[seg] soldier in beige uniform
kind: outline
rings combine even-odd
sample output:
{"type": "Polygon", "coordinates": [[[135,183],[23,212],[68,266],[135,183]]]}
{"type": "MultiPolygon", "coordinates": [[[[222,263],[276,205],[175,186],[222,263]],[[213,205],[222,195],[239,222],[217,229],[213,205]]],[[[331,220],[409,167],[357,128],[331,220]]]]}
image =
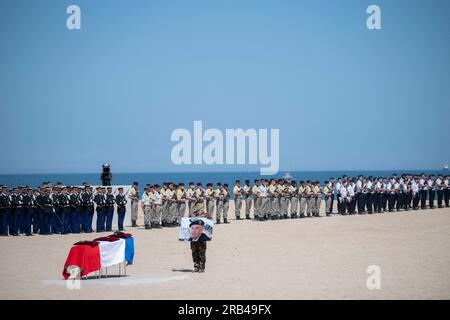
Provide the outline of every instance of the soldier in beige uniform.
{"type": "Polygon", "coordinates": [[[223,215],[224,204],[224,200],[223,187],[221,182],[217,183],[217,187],[213,192],[213,196],[216,201],[216,223],[219,224],[221,223],[221,218],[223,215]]]}
{"type": "Polygon", "coordinates": [[[205,192],[206,208],[207,215],[208,219],[213,219],[215,203],[216,200],[215,200],[213,192],[213,184],[211,183],[207,183],[207,188],[205,192]]]}
{"type": "Polygon", "coordinates": [[[247,180],[246,179],[245,184],[242,189],[245,202],[245,213],[246,219],[251,219],[250,216],[250,212],[252,204],[250,181],[251,180],[247,180]]]}
{"type": "Polygon", "coordinates": [[[130,200],[131,210],[131,217],[132,227],[137,227],[138,212],[139,196],[138,182],[136,180],[129,191],[129,192],[128,196],[130,200]]]}
{"type": "Polygon", "coordinates": [[[199,216],[199,215],[203,216],[206,214],[205,201],[205,191],[203,187],[202,183],[197,183],[197,188],[195,189],[195,193],[194,193],[196,201],[195,204],[193,216],[199,216]]]}
{"type": "Polygon", "coordinates": [[[189,217],[192,217],[193,212],[195,208],[195,204],[196,200],[195,195],[195,186],[194,182],[190,182],[189,184],[189,188],[186,191],[186,198],[188,202],[188,213],[189,217]]]}
{"type": "Polygon", "coordinates": [[[154,228],[161,228],[161,227],[160,223],[161,219],[162,201],[161,188],[159,185],[155,185],[153,190],[152,191],[152,196],[151,198],[152,204],[151,219],[150,217],[151,227],[154,228]]]}
{"type": "Polygon", "coordinates": [[[229,188],[229,186],[226,182],[222,191],[224,201],[223,210],[223,219],[225,224],[227,224],[229,223],[227,219],[228,212],[229,208],[230,198],[231,194],[229,188]]]}
{"type": "Polygon", "coordinates": [[[270,208],[268,213],[271,220],[275,220],[277,219],[279,204],[276,180],[272,179],[269,186],[268,193],[270,201],[270,208]]]}
{"type": "Polygon", "coordinates": [[[280,202],[280,218],[285,219],[289,218],[288,217],[288,212],[290,199],[289,196],[289,189],[288,184],[286,180],[280,180],[279,184],[280,202]]]}
{"type": "Polygon", "coordinates": [[[313,212],[312,212],[314,217],[319,217],[321,200],[322,200],[322,188],[319,181],[317,181],[314,183],[313,192],[313,200],[312,198],[313,204],[313,212]]]}
{"type": "Polygon", "coordinates": [[[171,183],[169,185],[170,192],[169,201],[170,205],[169,216],[169,226],[173,226],[172,227],[177,225],[178,209],[179,205],[177,197],[177,193],[178,185],[171,183]]]}
{"type": "Polygon", "coordinates": [[[325,185],[323,191],[323,192],[325,196],[325,210],[326,216],[331,216],[332,210],[332,202],[334,194],[333,193],[334,188],[329,181],[325,181],[325,185]]]}
{"type": "Polygon", "coordinates": [[[251,190],[252,190],[253,201],[254,205],[254,212],[253,214],[255,219],[260,216],[261,204],[261,199],[259,196],[259,190],[258,192],[259,184],[259,180],[256,179],[254,182],[255,183],[251,190]]]}
{"type": "Polygon", "coordinates": [[[169,206],[169,204],[166,198],[167,196],[167,189],[168,191],[167,183],[163,181],[163,185],[160,191],[162,198],[161,218],[161,225],[163,226],[167,226],[167,214],[169,206]]]}
{"type": "Polygon", "coordinates": [[[260,213],[259,217],[259,221],[263,221],[268,219],[270,218],[269,213],[270,215],[270,208],[269,187],[268,180],[264,179],[262,181],[262,186],[261,184],[258,188],[258,199],[261,199],[261,206],[259,211],[260,213]]]}
{"type": "Polygon", "coordinates": [[[236,180],[235,185],[233,189],[234,200],[235,204],[235,216],[237,220],[240,220],[241,219],[240,214],[241,216],[242,198],[242,189],[240,185],[240,180],[236,180]]]}
{"type": "Polygon", "coordinates": [[[306,190],[305,183],[304,181],[300,181],[300,185],[298,189],[299,207],[300,218],[305,218],[306,216],[306,190]]]}
{"type": "Polygon", "coordinates": [[[305,190],[306,202],[307,210],[306,208],[307,216],[308,217],[312,217],[313,209],[313,187],[311,183],[311,181],[307,181],[307,182],[305,190]]]}
{"type": "Polygon", "coordinates": [[[185,214],[186,208],[186,192],[184,189],[184,183],[178,183],[178,188],[176,192],[177,202],[177,215],[176,219],[177,221],[177,225],[180,225],[181,221],[185,214]]]}
{"type": "Polygon", "coordinates": [[[150,193],[150,186],[146,185],[144,192],[142,196],[142,201],[141,203],[142,209],[144,213],[144,221],[145,229],[151,229],[151,220],[150,222],[151,216],[151,210],[152,212],[151,201],[152,196],[150,193]]]}
{"type": "Polygon", "coordinates": [[[172,226],[171,209],[172,211],[171,207],[173,202],[173,195],[174,195],[172,190],[173,186],[172,184],[164,183],[165,188],[163,188],[163,197],[162,218],[162,225],[168,227],[172,226]]]}
{"type": "Polygon", "coordinates": [[[293,219],[297,218],[298,198],[297,189],[297,185],[295,181],[292,181],[288,189],[288,195],[290,202],[290,217],[293,219]]]}

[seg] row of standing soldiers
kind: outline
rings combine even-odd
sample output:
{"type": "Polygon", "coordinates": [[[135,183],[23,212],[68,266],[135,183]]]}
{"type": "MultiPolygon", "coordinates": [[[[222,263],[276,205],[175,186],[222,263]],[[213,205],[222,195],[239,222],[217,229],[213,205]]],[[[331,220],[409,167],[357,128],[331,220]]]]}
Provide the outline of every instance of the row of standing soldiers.
{"type": "Polygon", "coordinates": [[[94,232],[92,227],[95,210],[97,212],[96,227],[96,232],[108,231],[112,230],[113,215],[117,206],[118,224],[118,230],[124,230],[123,225],[126,209],[127,200],[122,188],[118,188],[118,194],[113,194],[111,188],[98,187],[95,193],[92,187],[86,184],[82,187],[63,186],[59,183],[52,187],[50,183],[44,183],[40,188],[33,189],[26,186],[13,188],[9,190],[7,186],[1,186],[0,201],[0,231],[2,236],[25,234],[29,236],[36,234],[43,235],[77,233],[83,232],[88,233],[94,232]]]}
{"type": "MultiPolygon", "coordinates": [[[[216,212],[216,223],[229,223],[228,216],[230,197],[231,196],[228,184],[217,183],[217,188],[213,190],[213,183],[208,183],[205,189],[201,183],[189,183],[189,187],[186,190],[184,183],[175,184],[170,182],[162,185],[146,185],[141,204],[144,214],[144,223],[146,229],[178,226],[181,220],[186,214],[190,217],[195,216],[203,216],[213,220],[213,213],[216,212]]],[[[138,217],[132,213],[132,224],[138,217]]]]}
{"type": "Polygon", "coordinates": [[[327,217],[333,214],[334,202],[337,202],[337,213],[344,215],[357,213],[362,214],[367,213],[371,214],[397,210],[415,210],[428,208],[433,209],[436,203],[438,208],[449,207],[449,176],[438,175],[436,179],[434,175],[427,176],[423,174],[414,176],[407,173],[398,178],[395,174],[389,179],[378,177],[367,177],[349,178],[345,176],[337,179],[331,178],[322,187],[319,181],[300,181],[299,185],[294,181],[288,182],[284,180],[255,180],[255,184],[251,187],[248,179],[242,188],[238,180],[234,188],[236,218],[240,220],[242,202],[245,201],[246,207],[245,213],[247,219],[250,219],[250,210],[253,204],[255,220],[272,220],[289,218],[319,217],[321,202],[325,199],[325,213],[327,217]]]}
{"type": "Polygon", "coordinates": [[[416,175],[405,174],[400,177],[394,174],[388,179],[380,177],[370,177],[366,178],[362,176],[350,179],[346,177],[338,179],[335,187],[338,201],[338,211],[342,214],[353,214],[376,213],[397,211],[404,210],[433,209],[437,206],[438,208],[449,207],[450,188],[449,185],[449,176],[438,175],[437,178],[433,175],[428,176],[424,174],[416,175]]]}
{"type": "Polygon", "coordinates": [[[235,205],[235,216],[237,220],[241,220],[243,203],[245,203],[245,219],[251,219],[251,212],[253,207],[253,218],[260,221],[293,218],[319,217],[321,204],[324,199],[326,216],[333,215],[334,203],[337,202],[337,213],[344,215],[358,213],[378,213],[387,211],[434,208],[436,203],[437,207],[449,207],[449,176],[415,175],[406,174],[399,177],[395,174],[389,179],[378,177],[363,177],[351,178],[344,176],[337,179],[331,178],[321,185],[319,181],[288,181],[281,179],[256,179],[252,187],[247,179],[242,187],[238,179],[230,193],[229,186],[218,182],[215,189],[212,183],[208,183],[205,189],[201,183],[189,183],[189,187],[185,189],[184,184],[164,183],[162,187],[158,185],[147,185],[142,200],[146,228],[178,225],[180,220],[187,212],[189,216],[200,215],[213,219],[215,213],[216,222],[221,224],[221,219],[228,224],[228,211],[231,194],[235,205]]]}

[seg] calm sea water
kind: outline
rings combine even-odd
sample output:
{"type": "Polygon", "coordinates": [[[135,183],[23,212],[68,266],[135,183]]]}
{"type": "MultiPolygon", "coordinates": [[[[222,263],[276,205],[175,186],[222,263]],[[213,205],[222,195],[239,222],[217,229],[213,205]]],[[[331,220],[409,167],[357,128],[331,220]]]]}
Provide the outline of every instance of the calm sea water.
{"type": "MultiPolygon", "coordinates": [[[[240,179],[242,183],[248,178],[253,184],[253,179],[269,178],[266,176],[262,176],[257,172],[203,172],[195,173],[191,172],[187,173],[113,173],[112,185],[131,185],[133,181],[138,181],[141,189],[146,184],[162,184],[162,182],[172,182],[177,183],[202,182],[204,185],[209,182],[214,183],[220,182],[228,183],[231,187],[236,179],[240,179]]],[[[10,186],[27,185],[34,188],[40,185],[45,181],[50,181],[54,184],[61,181],[63,185],[79,185],[85,182],[94,185],[100,184],[100,174],[38,174],[0,175],[0,184],[4,184],[10,186]]],[[[296,180],[317,180],[322,183],[330,177],[338,177],[344,175],[351,177],[355,177],[360,174],[365,176],[390,177],[394,172],[398,174],[406,173],[419,174],[423,172],[426,174],[449,174],[441,170],[432,171],[428,170],[392,170],[390,171],[307,171],[303,172],[299,171],[289,172],[292,177],[296,180]]],[[[274,178],[280,178],[287,172],[279,172],[274,178]]]]}

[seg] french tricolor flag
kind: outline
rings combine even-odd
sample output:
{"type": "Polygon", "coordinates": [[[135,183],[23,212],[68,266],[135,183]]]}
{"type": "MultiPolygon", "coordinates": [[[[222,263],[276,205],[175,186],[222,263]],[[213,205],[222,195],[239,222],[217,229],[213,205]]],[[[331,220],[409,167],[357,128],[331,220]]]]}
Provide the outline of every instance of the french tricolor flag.
{"type": "Polygon", "coordinates": [[[92,272],[98,271],[102,268],[110,267],[125,262],[129,265],[133,264],[134,256],[134,239],[131,234],[116,234],[105,237],[98,238],[93,241],[81,241],[74,244],[69,253],[64,266],[63,275],[64,279],[68,279],[70,275],[69,270],[75,267],[79,268],[81,277],[85,276],[92,272]]]}

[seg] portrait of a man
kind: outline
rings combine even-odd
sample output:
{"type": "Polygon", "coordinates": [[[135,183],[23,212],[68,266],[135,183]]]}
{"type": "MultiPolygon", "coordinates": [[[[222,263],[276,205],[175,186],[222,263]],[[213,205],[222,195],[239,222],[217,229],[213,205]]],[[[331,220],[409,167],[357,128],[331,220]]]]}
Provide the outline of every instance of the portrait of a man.
{"type": "Polygon", "coordinates": [[[205,225],[204,221],[199,219],[195,219],[190,222],[189,226],[189,230],[190,236],[189,241],[210,241],[211,239],[204,233],[205,225]]]}

